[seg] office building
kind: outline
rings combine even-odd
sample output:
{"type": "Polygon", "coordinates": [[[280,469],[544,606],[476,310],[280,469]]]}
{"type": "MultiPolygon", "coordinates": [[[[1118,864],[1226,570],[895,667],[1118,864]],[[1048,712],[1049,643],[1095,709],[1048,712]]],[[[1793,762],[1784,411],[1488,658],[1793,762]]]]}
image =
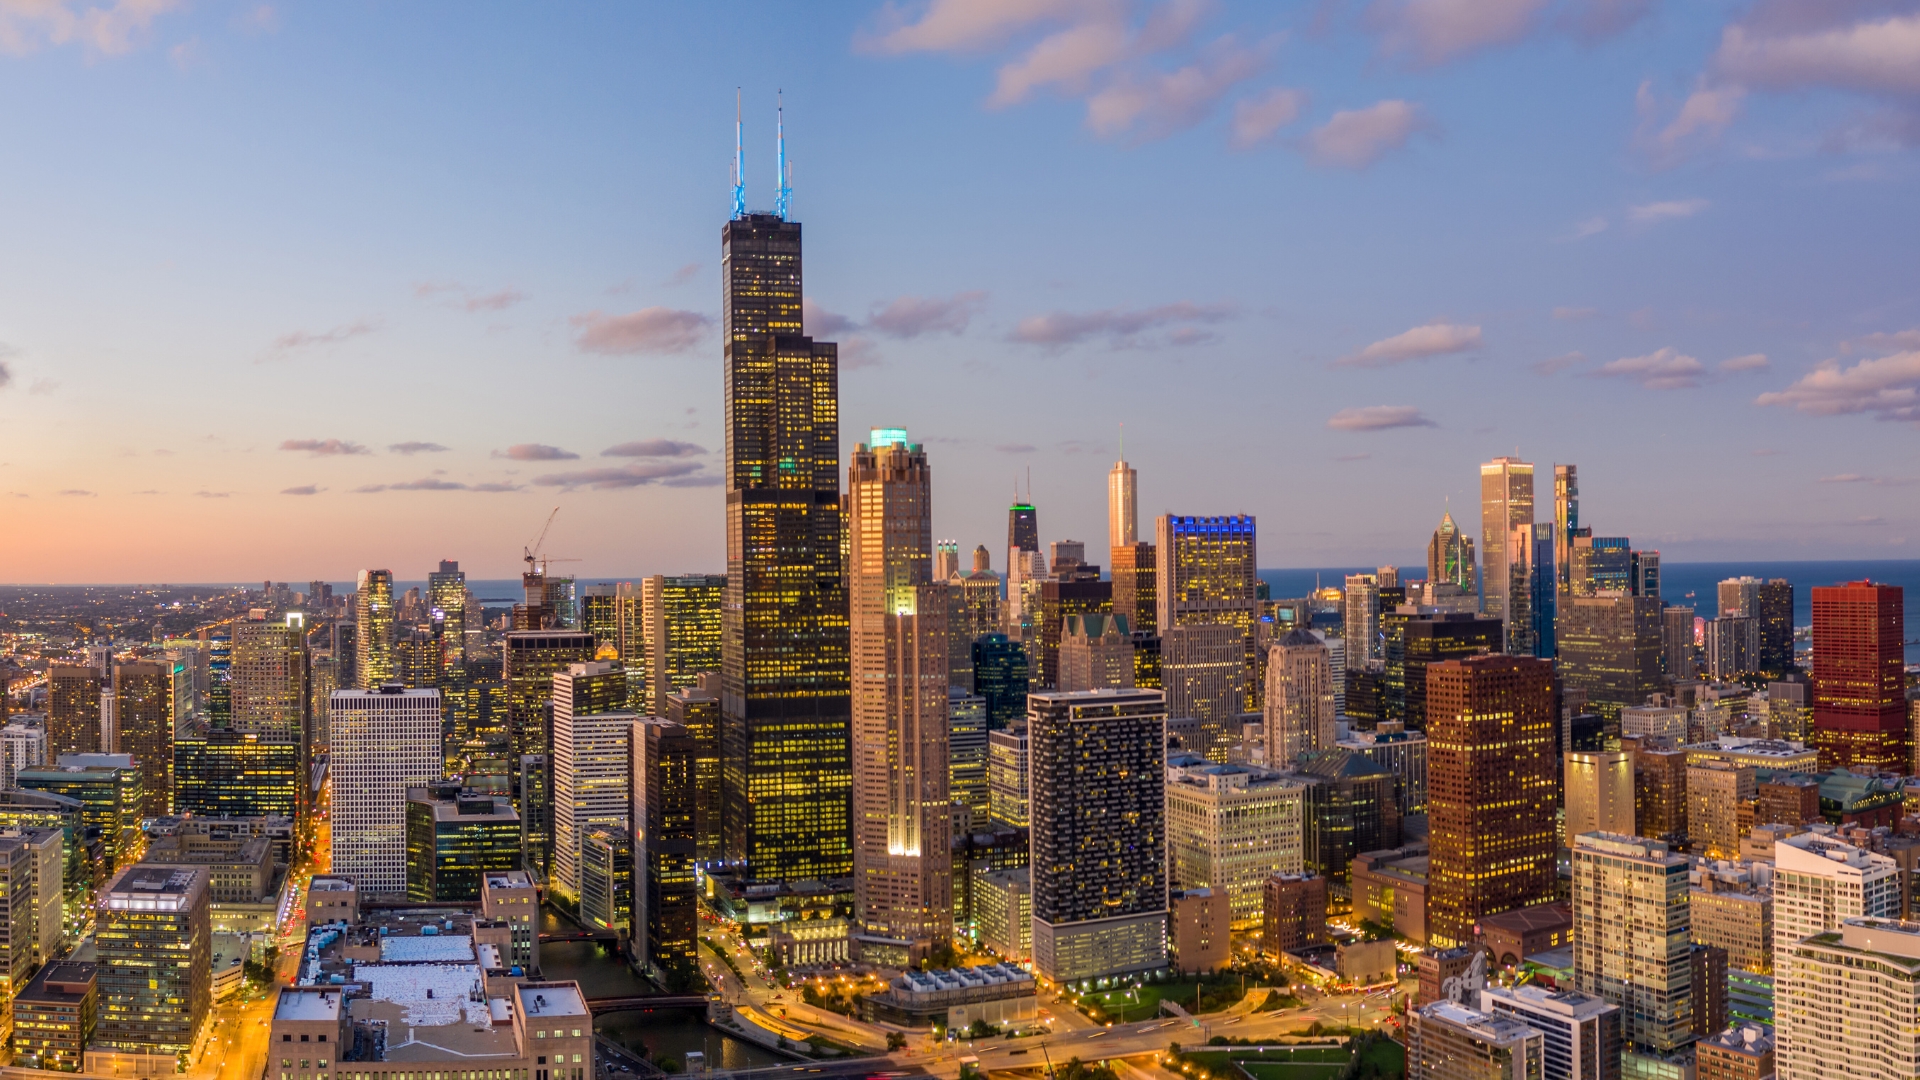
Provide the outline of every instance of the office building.
{"type": "Polygon", "coordinates": [[[1239,930],[1260,925],[1264,889],[1275,874],[1299,874],[1306,863],[1306,784],[1279,773],[1249,766],[1212,764],[1189,754],[1170,758],[1166,774],[1165,815],[1171,889],[1211,888],[1229,908],[1232,925],[1239,930]]]}
{"type": "Polygon", "coordinates": [[[1635,817],[1638,835],[1680,843],[1685,841],[1688,825],[1687,789],[1688,767],[1686,751],[1643,745],[1633,752],[1635,780],[1635,817]]]}
{"type": "Polygon", "coordinates": [[[1034,962],[1039,974],[1056,983],[1155,970],[1166,965],[1165,705],[1161,693],[1150,690],[1033,694],[1029,706],[1034,962]]]}
{"type": "Polygon", "coordinates": [[[279,621],[253,620],[235,622],[233,629],[233,648],[229,670],[229,690],[231,697],[231,728],[244,732],[295,736],[303,732],[307,711],[308,671],[304,619],[295,613],[279,621]]]}
{"type": "Polygon", "coordinates": [[[722,670],[723,598],[727,582],[726,576],[696,574],[676,576],[653,575],[642,582],[645,629],[645,686],[651,715],[665,715],[665,700],[674,692],[697,687],[700,675],[722,670]]]}
{"type": "Polygon", "coordinates": [[[1545,1036],[1541,1031],[1506,1015],[1493,1015],[1446,999],[1408,1011],[1407,1077],[1411,1080],[1534,1080],[1544,1075],[1545,1036]]]}
{"type": "Polygon", "coordinates": [[[1510,1018],[1540,1031],[1544,1038],[1541,1080],[1619,1080],[1622,1044],[1620,1007],[1570,988],[1557,990],[1534,983],[1507,987],[1485,987],[1478,994],[1479,1008],[1489,1015],[1510,1018]]]}
{"type": "Polygon", "coordinates": [[[650,972],[664,975],[670,982],[691,984],[697,973],[698,891],[697,864],[697,774],[698,742],[688,728],[675,722],[650,719],[633,723],[631,737],[634,826],[631,832],[634,875],[631,942],[632,957],[650,972]]]}
{"type": "Polygon", "coordinates": [[[631,724],[639,717],[625,710],[628,695],[625,673],[618,661],[591,661],[573,664],[553,676],[551,770],[552,841],[549,886],[564,902],[577,904],[580,894],[580,849],[585,830],[594,825],[627,825],[630,819],[631,724]]]}
{"type": "Polygon", "coordinates": [[[188,1053],[200,1035],[211,1008],[211,938],[208,872],[205,868],[141,863],[123,870],[103,892],[97,935],[99,1015],[94,1040],[86,1054],[85,1072],[110,1075],[137,1070],[141,1059],[174,1058],[184,1070],[188,1053]]]}
{"type": "Polygon", "coordinates": [[[1585,751],[1564,753],[1565,782],[1564,801],[1565,833],[1569,847],[1574,837],[1594,831],[1635,835],[1636,827],[1632,756],[1624,752],[1585,751]]]}
{"type": "Polygon", "coordinates": [[[1691,1032],[1696,1039],[1709,1037],[1727,1027],[1729,991],[1727,952],[1721,948],[1694,942],[1689,948],[1689,969],[1693,1016],[1691,1032]]]}
{"type": "Polygon", "coordinates": [[[1330,654],[1323,640],[1298,626],[1270,647],[1267,664],[1263,715],[1266,763],[1278,769],[1293,764],[1303,755],[1332,748],[1336,735],[1334,693],[1330,654]]]}
{"type": "Polygon", "coordinates": [[[1689,765],[1687,776],[1687,832],[1693,852],[1717,859],[1737,858],[1744,830],[1740,828],[1740,804],[1753,800],[1756,794],[1756,772],[1754,766],[1719,760],[1705,760],[1689,765]]]}
{"type": "Polygon", "coordinates": [[[1690,606],[1664,606],[1662,610],[1662,673],[1675,682],[1693,678],[1696,670],[1696,658],[1695,609],[1690,606]]]}
{"type": "Polygon", "coordinates": [[[98,1016],[97,963],[64,960],[48,962],[13,1000],[14,1066],[62,1072],[79,1072],[83,1070],[85,1047],[93,1036],[98,1016]]]}
{"type": "Polygon", "coordinates": [[[1170,967],[1184,976],[1225,971],[1230,961],[1230,935],[1228,906],[1224,895],[1218,890],[1207,888],[1184,889],[1176,888],[1169,893],[1170,967]]]}
{"type": "MultiPolygon", "coordinates": [[[[16,775],[16,784],[25,791],[74,800],[78,807],[49,806],[32,799],[22,799],[0,812],[0,824],[79,826],[83,830],[99,830],[103,863],[96,872],[95,885],[124,858],[140,850],[140,824],[145,806],[142,772],[124,755],[68,754],[53,765],[23,770],[16,775]]],[[[76,831],[75,855],[84,848],[76,831]]]]}
{"type": "Polygon", "coordinates": [[[1663,641],[1660,618],[1661,606],[1657,598],[1636,597],[1623,592],[1569,598],[1559,606],[1556,631],[1560,675],[1565,688],[1584,691],[1589,708],[1609,721],[1617,720],[1623,708],[1645,704],[1649,696],[1661,689],[1663,641]]]}
{"type": "Polygon", "coordinates": [[[1913,1035],[1920,1022],[1920,924],[1887,918],[1858,917],[1842,919],[1838,926],[1783,946],[1777,961],[1783,977],[1777,995],[1777,1063],[1781,1077],[1811,1080],[1905,1080],[1920,1073],[1920,1043],[1913,1035]]]}
{"type": "Polygon", "coordinates": [[[507,925],[509,932],[508,950],[503,958],[508,965],[534,971],[540,967],[538,927],[541,921],[537,888],[530,875],[524,871],[486,873],[482,879],[481,914],[487,920],[507,925]]]}
{"type": "Polygon", "coordinates": [[[1037,510],[1030,501],[1016,499],[1009,509],[1008,518],[1009,525],[1007,547],[1010,552],[1039,552],[1037,510]]]}
{"type": "Polygon", "coordinates": [[[110,753],[131,754],[142,775],[144,797],[143,812],[150,817],[172,813],[174,724],[172,710],[171,668],[168,664],[141,661],[116,664],[113,681],[113,723],[116,736],[110,753]]]}
{"type": "Polygon", "coordinates": [[[429,573],[426,600],[430,620],[438,630],[443,642],[442,656],[448,661],[457,662],[466,659],[467,588],[466,578],[457,561],[440,560],[435,571],[429,573]]]}
{"type": "Polygon", "coordinates": [[[1090,613],[1065,615],[1060,639],[1058,689],[1068,692],[1101,689],[1133,689],[1135,684],[1133,641],[1126,615],[1090,613]]]}
{"type": "Polygon", "coordinates": [[[417,903],[479,902],[483,878],[488,874],[521,869],[521,823],[506,796],[461,788],[457,783],[443,782],[409,787],[406,793],[406,900],[417,903]]]}
{"type": "Polygon", "coordinates": [[[1572,840],[1575,984],[1578,990],[1620,1006],[1625,1046],[1644,1058],[1669,1059],[1694,1042],[1688,861],[1659,841],[1615,834],[1588,834],[1572,840]]]}
{"type": "Polygon", "coordinates": [[[722,734],[727,854],[753,878],[771,882],[843,876],[852,870],[848,596],[842,574],[842,506],[839,482],[837,345],[806,336],[802,322],[802,229],[796,220],[741,210],[723,227],[723,349],[726,416],[727,599],[722,619],[722,734]]]}
{"type": "Polygon", "coordinates": [[[1337,747],[1369,761],[1395,778],[1396,797],[1401,817],[1426,814],[1429,782],[1428,741],[1423,733],[1405,731],[1397,723],[1369,732],[1355,732],[1336,743],[1337,747]]]}
{"type": "Polygon", "coordinates": [[[1110,553],[1113,613],[1126,617],[1134,631],[1151,633],[1157,629],[1157,581],[1158,575],[1156,549],[1152,542],[1141,541],[1114,550],[1110,553]]]}
{"type": "Polygon", "coordinates": [[[1327,942],[1327,879],[1310,872],[1273,874],[1262,884],[1260,951],[1265,956],[1277,958],[1294,949],[1327,942]]]}
{"type": "Polygon", "coordinates": [[[1773,578],[1759,586],[1755,592],[1754,609],[1748,613],[1758,623],[1758,669],[1777,679],[1797,671],[1794,655],[1794,587],[1787,579],[1773,578]]]}
{"type": "Polygon", "coordinates": [[[624,940],[632,932],[634,870],[633,843],[627,829],[618,825],[597,824],[587,827],[581,842],[581,886],[579,903],[580,923],[590,929],[613,932],[618,940],[624,940]]]}
{"type": "Polygon", "coordinates": [[[1569,595],[1572,590],[1573,545],[1577,537],[1590,537],[1591,529],[1580,525],[1577,466],[1569,464],[1554,466],[1554,515],[1553,524],[1554,562],[1558,595],[1569,595]]]}
{"type": "Polygon", "coordinates": [[[1512,554],[1509,550],[1509,538],[1514,527],[1534,522],[1534,465],[1509,457],[1499,457],[1480,466],[1481,509],[1482,515],[1480,548],[1482,613],[1505,624],[1512,622],[1510,592],[1512,581],[1512,554]]]}
{"type": "Polygon", "coordinates": [[[1552,664],[1536,658],[1484,656],[1433,664],[1427,668],[1428,810],[1432,854],[1428,906],[1431,942],[1442,949],[1472,941],[1472,925],[1481,916],[1549,900],[1554,890],[1555,818],[1558,772],[1554,743],[1552,664]]]}
{"type": "Polygon", "coordinates": [[[916,963],[951,934],[952,889],[950,851],[952,817],[949,776],[946,586],[931,579],[931,474],[925,450],[899,429],[874,429],[868,442],[855,447],[848,473],[848,595],[853,678],[852,693],[855,913],[862,929],[855,939],[858,954],[872,962],[916,963]]]}
{"type": "Polygon", "coordinates": [[[1503,627],[1498,620],[1469,613],[1435,613],[1417,615],[1406,620],[1401,628],[1402,648],[1401,668],[1404,690],[1403,719],[1408,730],[1423,730],[1426,724],[1427,670],[1431,664],[1503,651],[1503,627]]]}
{"type": "Polygon", "coordinates": [[[1380,602],[1379,589],[1375,575],[1362,573],[1345,575],[1342,608],[1343,636],[1347,644],[1345,659],[1349,671],[1364,670],[1368,661],[1385,659],[1379,632],[1380,602]]]}
{"type": "Polygon", "coordinates": [[[976,872],[971,885],[977,933],[981,944],[1008,961],[1020,964],[1031,959],[1032,952],[1032,912],[1031,871],[1029,866],[976,872]]]}
{"type": "Polygon", "coordinates": [[[203,721],[194,721],[179,730],[173,744],[174,813],[201,816],[259,817],[271,815],[295,819],[304,814],[310,783],[299,732],[249,732],[230,728],[211,728],[203,721]]]}
{"type": "Polygon", "coordinates": [[[1466,593],[1474,593],[1477,589],[1476,565],[1472,538],[1461,531],[1448,511],[1443,513],[1443,519],[1430,540],[1427,558],[1427,582],[1432,583],[1444,583],[1452,585],[1466,593]]]}
{"type": "Polygon", "coordinates": [[[724,858],[722,823],[723,804],[721,786],[719,675],[715,672],[706,675],[699,686],[668,695],[664,719],[683,725],[694,740],[696,756],[695,767],[695,827],[697,860],[702,863],[715,863],[724,858]]]}
{"type": "Polygon", "coordinates": [[[1770,682],[1767,689],[1768,717],[1771,732],[1776,738],[1801,743],[1808,741],[1812,727],[1812,683],[1803,675],[1797,672],[1790,678],[1770,682]]]}
{"type": "Polygon", "coordinates": [[[443,764],[440,742],[442,720],[440,691],[433,689],[407,689],[390,682],[374,690],[335,690],[329,702],[329,718],[332,740],[329,770],[332,780],[331,821],[331,870],[350,879],[363,894],[400,894],[406,892],[406,789],[440,780],[443,764]]]}
{"type": "Polygon", "coordinates": [[[1904,598],[1902,588],[1863,581],[1812,589],[1813,639],[1813,739],[1822,767],[1905,772],[1911,758],[1904,688],[1904,598]]]}
{"type": "Polygon", "coordinates": [[[22,769],[41,766],[47,763],[47,732],[42,721],[22,719],[6,724],[0,731],[0,789],[15,787],[14,777],[22,769]]]}
{"type": "Polygon", "coordinates": [[[998,632],[976,638],[972,646],[973,678],[973,693],[986,701],[990,729],[999,730],[1025,715],[1027,694],[1029,689],[1029,667],[1027,655],[1021,644],[998,632]]]}
{"type": "Polygon", "coordinates": [[[1736,681],[1745,675],[1759,670],[1759,621],[1746,615],[1724,615],[1705,622],[1702,652],[1708,678],[1717,682],[1736,681]]]}
{"type": "MultiPolygon", "coordinates": [[[[580,617],[580,629],[592,635],[596,642],[597,655],[625,660],[619,653],[621,643],[619,597],[619,586],[614,583],[591,583],[582,588],[579,599],[580,617]]],[[[644,659],[634,665],[637,672],[645,672],[644,659]]],[[[645,675],[635,675],[643,681],[645,675]]]]}
{"type": "Polygon", "coordinates": [[[1134,546],[1138,541],[1137,486],[1137,471],[1122,458],[1116,461],[1108,476],[1108,546],[1110,552],[1134,546]]]}
{"type": "Polygon", "coordinates": [[[1172,665],[1189,662],[1169,632],[1177,628],[1216,625],[1231,627],[1241,646],[1242,672],[1236,686],[1244,701],[1231,712],[1251,711],[1259,707],[1261,659],[1257,639],[1259,616],[1255,519],[1251,515],[1195,516],[1162,514],[1156,523],[1157,607],[1156,628],[1163,640],[1162,680],[1169,689],[1169,716],[1195,715],[1180,711],[1169,672],[1172,665]]]}
{"type": "MultiPolygon", "coordinates": [[[[1045,688],[1060,689],[1060,648],[1068,619],[1085,616],[1111,617],[1111,583],[1079,575],[1086,569],[1082,564],[1069,561],[1064,568],[1056,564],[1056,577],[1039,583],[1035,615],[1035,628],[1040,659],[1040,684],[1045,688]]],[[[1097,567],[1086,572],[1097,574],[1097,567]]]]}
{"type": "Polygon", "coordinates": [[[46,963],[59,954],[64,938],[64,901],[66,894],[67,843],[65,830],[60,827],[0,825],[0,838],[18,838],[29,853],[31,876],[30,955],[34,965],[46,963]]]}
{"type": "Polygon", "coordinates": [[[394,603],[392,573],[387,570],[361,570],[354,599],[355,621],[355,687],[362,690],[373,690],[399,677],[395,653],[396,635],[396,615],[394,603]]]}
{"type": "Polygon", "coordinates": [[[948,786],[955,833],[965,833],[988,828],[991,804],[989,784],[989,736],[984,699],[950,687],[948,705],[948,747],[949,751],[948,786]]]}
{"type": "Polygon", "coordinates": [[[550,784],[548,736],[553,705],[554,677],[576,663],[593,662],[598,649],[592,635],[584,632],[539,628],[508,631],[502,646],[502,681],[506,707],[504,739],[508,768],[517,778],[512,794],[526,837],[527,866],[543,874],[551,871],[552,795],[550,784]]]}
{"type": "Polygon", "coordinates": [[[1756,885],[1750,878],[1745,881],[1726,881],[1712,873],[1702,873],[1691,891],[1691,932],[1693,943],[1715,947],[1725,951],[1729,969],[1760,975],[1772,975],[1774,941],[1772,892],[1770,886],[1756,885]]]}
{"type": "Polygon", "coordinates": [[[1343,899],[1349,894],[1352,863],[1362,853],[1398,847],[1402,840],[1401,823],[1396,796],[1397,777],[1377,762],[1345,748],[1337,747],[1311,756],[1298,764],[1293,776],[1305,786],[1305,867],[1328,880],[1330,889],[1343,899]]]}
{"type": "Polygon", "coordinates": [[[1020,722],[1003,729],[989,731],[988,739],[988,781],[989,815],[993,822],[1016,828],[1026,828],[1030,820],[1028,791],[1029,759],[1029,744],[1026,723],[1020,722]]]}
{"type": "Polygon", "coordinates": [[[1237,725],[1245,704],[1247,670],[1241,633],[1228,624],[1208,623],[1169,627],[1161,632],[1161,686],[1170,718],[1196,720],[1200,731],[1197,749],[1216,760],[1225,760],[1229,743],[1238,739],[1237,725]]]}

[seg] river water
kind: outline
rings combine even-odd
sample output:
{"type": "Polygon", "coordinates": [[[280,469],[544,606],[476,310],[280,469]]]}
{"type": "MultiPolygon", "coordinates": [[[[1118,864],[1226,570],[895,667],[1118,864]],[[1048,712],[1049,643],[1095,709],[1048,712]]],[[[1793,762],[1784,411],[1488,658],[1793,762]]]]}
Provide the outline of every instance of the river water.
{"type": "MultiPolygon", "coordinates": [[[[709,1068],[733,1069],[778,1064],[787,1059],[707,1025],[698,1013],[679,1010],[664,1010],[656,1012],[621,1012],[596,1015],[594,1027],[598,1033],[637,1052],[645,1049],[653,1061],[682,1058],[688,1051],[704,1051],[709,1068]]],[[[646,981],[635,975],[607,942],[560,942],[541,945],[541,968],[545,978],[577,980],[588,998],[642,995],[654,992],[646,981]]],[[[573,925],[550,912],[543,915],[543,931],[573,931],[573,925]]]]}

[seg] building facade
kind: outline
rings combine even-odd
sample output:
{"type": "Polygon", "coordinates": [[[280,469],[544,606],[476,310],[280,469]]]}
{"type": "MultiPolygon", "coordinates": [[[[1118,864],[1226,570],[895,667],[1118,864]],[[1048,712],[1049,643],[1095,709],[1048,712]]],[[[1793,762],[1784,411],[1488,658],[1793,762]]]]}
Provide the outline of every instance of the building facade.
{"type": "Polygon", "coordinates": [[[1904,589],[1863,581],[1813,589],[1813,743],[1819,751],[1822,768],[1848,767],[1866,771],[1883,770],[1904,772],[1911,758],[1904,685],[1904,589]]]}
{"type": "Polygon", "coordinates": [[[406,812],[408,788],[439,780],[443,769],[441,697],[437,689],[410,690],[390,682],[375,690],[335,690],[328,705],[331,735],[331,871],[352,879],[362,894],[403,894],[406,889],[406,812]]]}

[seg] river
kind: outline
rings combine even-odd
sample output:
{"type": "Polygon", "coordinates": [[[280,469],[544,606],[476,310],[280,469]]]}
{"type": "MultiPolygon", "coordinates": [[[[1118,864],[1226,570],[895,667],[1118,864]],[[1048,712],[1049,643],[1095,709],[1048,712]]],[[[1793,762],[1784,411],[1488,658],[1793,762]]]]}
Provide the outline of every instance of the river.
{"type": "MultiPolygon", "coordinates": [[[[644,1049],[653,1061],[679,1060],[689,1051],[704,1051],[709,1068],[734,1069],[779,1064],[787,1059],[707,1025],[701,1016],[691,1011],[666,1010],[657,1012],[620,1012],[597,1015],[594,1024],[597,1033],[637,1052],[644,1049]]],[[[541,945],[541,973],[549,979],[578,981],[588,998],[641,995],[654,992],[648,983],[636,975],[606,942],[560,942],[541,945]]],[[[572,932],[573,925],[554,912],[543,912],[543,932],[572,932]]]]}

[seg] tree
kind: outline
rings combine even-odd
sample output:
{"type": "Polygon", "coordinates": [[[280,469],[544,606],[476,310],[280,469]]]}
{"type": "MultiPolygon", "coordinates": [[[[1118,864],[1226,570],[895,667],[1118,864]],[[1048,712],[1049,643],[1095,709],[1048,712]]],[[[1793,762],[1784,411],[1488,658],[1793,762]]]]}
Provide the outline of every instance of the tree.
{"type": "Polygon", "coordinates": [[[1117,1071],[1109,1065],[1102,1063],[1089,1064],[1081,1062],[1079,1058],[1074,1057],[1054,1071],[1054,1080],[1119,1080],[1117,1071]]]}
{"type": "Polygon", "coordinates": [[[896,1031],[888,1031],[886,1038],[886,1045],[889,1052],[900,1050],[906,1047],[907,1039],[904,1033],[896,1031]]]}

